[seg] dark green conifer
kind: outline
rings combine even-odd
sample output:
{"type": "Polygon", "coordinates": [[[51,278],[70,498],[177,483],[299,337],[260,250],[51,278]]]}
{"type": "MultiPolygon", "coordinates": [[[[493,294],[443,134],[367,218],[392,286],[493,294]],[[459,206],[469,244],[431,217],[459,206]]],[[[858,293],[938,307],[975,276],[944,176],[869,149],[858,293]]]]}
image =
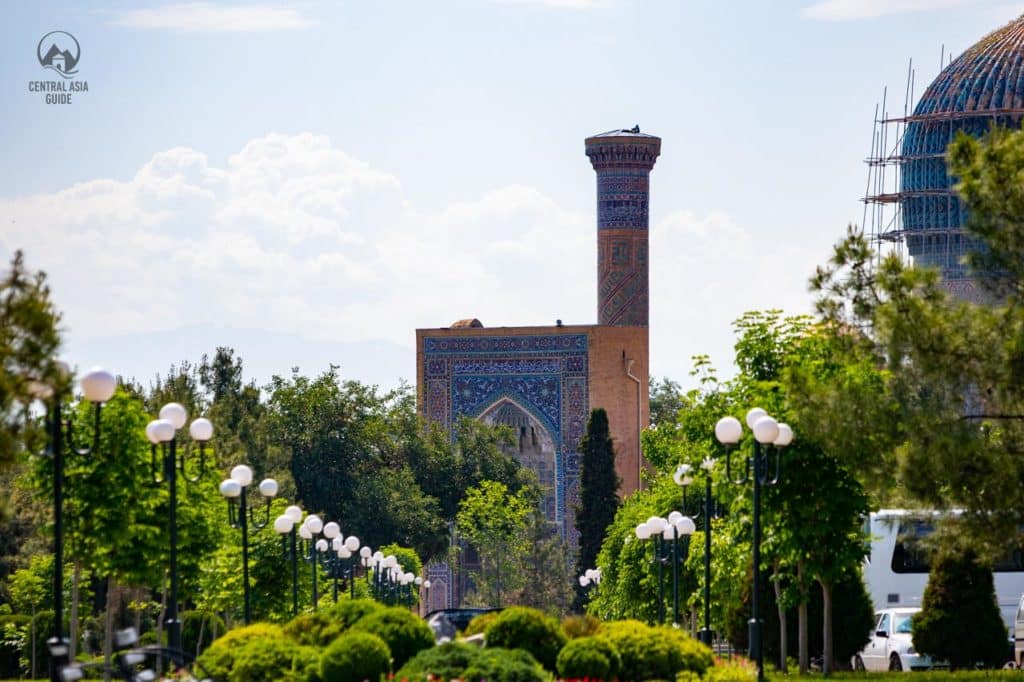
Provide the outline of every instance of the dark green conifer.
{"type": "Polygon", "coordinates": [[[990,668],[1000,665],[1008,659],[1007,635],[996,599],[992,569],[980,561],[971,548],[940,551],[934,561],[923,597],[921,612],[915,616],[913,626],[913,643],[919,652],[930,655],[933,659],[947,661],[952,669],[971,667],[978,663],[990,668]]]}
{"type": "MultiPolygon", "coordinates": [[[[615,466],[615,452],[609,430],[607,413],[602,407],[592,410],[588,423],[587,431],[580,444],[582,458],[581,473],[580,501],[576,516],[575,526],[580,535],[577,568],[579,572],[596,567],[596,560],[607,529],[613,521],[619,506],[618,490],[620,483],[615,466]]],[[[583,602],[583,588],[578,586],[576,608],[581,607],[583,602]]]]}

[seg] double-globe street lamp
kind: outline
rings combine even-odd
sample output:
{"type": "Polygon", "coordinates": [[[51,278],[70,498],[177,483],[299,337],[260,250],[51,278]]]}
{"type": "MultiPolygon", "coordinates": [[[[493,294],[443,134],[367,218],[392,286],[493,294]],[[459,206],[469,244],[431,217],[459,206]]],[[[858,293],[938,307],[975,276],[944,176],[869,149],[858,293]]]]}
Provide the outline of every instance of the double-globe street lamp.
{"type": "MultiPolygon", "coordinates": [[[[698,640],[710,647],[713,642],[713,633],[710,626],[710,593],[711,575],[710,571],[711,553],[711,523],[713,499],[712,494],[712,473],[715,462],[713,458],[705,458],[700,466],[705,474],[705,494],[703,511],[692,515],[691,518],[696,518],[703,514],[704,528],[704,543],[703,566],[704,575],[703,594],[704,625],[698,633],[698,640]]],[[[685,463],[679,465],[673,475],[674,482],[681,487],[683,510],[687,509],[686,491],[693,482],[692,467],[685,463]]]]}
{"type": "Polygon", "coordinates": [[[754,436],[751,456],[745,458],[742,476],[733,480],[731,470],[731,456],[733,447],[741,440],[743,430],[739,420],[730,416],[724,417],[717,422],[715,432],[717,440],[727,447],[726,464],[727,477],[740,486],[752,481],[752,541],[753,579],[751,603],[752,615],[748,623],[749,655],[756,663],[759,682],[764,681],[763,658],[762,623],[759,610],[761,580],[760,575],[760,553],[761,533],[760,512],[762,487],[776,485],[779,481],[781,470],[781,450],[793,441],[793,431],[787,424],[779,423],[760,408],[754,408],[747,413],[746,421],[754,436]],[[775,455],[774,468],[769,461],[766,450],[769,445],[775,445],[775,455]]]}
{"type": "Polygon", "coordinates": [[[310,514],[303,521],[298,531],[300,538],[304,539],[305,549],[303,555],[304,560],[310,563],[312,576],[312,605],[314,613],[318,608],[317,568],[319,562],[318,553],[326,552],[329,546],[326,539],[317,537],[323,531],[324,523],[317,514],[310,514]]]}
{"type": "Polygon", "coordinates": [[[323,533],[326,539],[330,541],[330,554],[326,554],[322,560],[328,574],[333,580],[333,602],[338,603],[338,584],[339,578],[347,574],[351,584],[351,595],[354,599],[354,569],[350,560],[355,552],[360,550],[360,542],[357,536],[344,537],[339,525],[335,522],[328,522],[323,529],[323,533]],[[346,561],[346,565],[342,565],[342,561],[346,561]]]}
{"type": "Polygon", "coordinates": [[[584,573],[578,577],[578,581],[581,587],[586,588],[592,585],[596,586],[600,584],[601,578],[601,571],[600,567],[595,569],[586,569],[584,573]]]}
{"type": "MultiPolygon", "coordinates": [[[[63,630],[63,509],[64,459],[67,453],[85,457],[95,452],[99,446],[101,431],[101,407],[114,396],[116,388],[116,378],[111,373],[99,367],[93,367],[81,380],[80,385],[84,398],[94,406],[94,419],[91,444],[83,448],[76,447],[73,420],[64,416],[64,402],[67,397],[60,388],[35,380],[30,381],[29,389],[32,396],[46,404],[46,425],[48,440],[43,456],[50,458],[53,463],[53,482],[54,556],[52,594],[54,609],[53,633],[47,644],[51,656],[50,677],[55,682],[61,681],[61,671],[68,662],[70,647],[63,630]]],[[[65,378],[71,371],[65,363],[57,362],[57,371],[65,378]]]]}
{"type": "Polygon", "coordinates": [[[169,492],[169,506],[168,515],[170,542],[170,552],[169,565],[170,583],[165,624],[168,635],[168,643],[174,663],[179,666],[184,662],[181,635],[181,623],[178,618],[177,529],[177,477],[179,470],[186,481],[195,483],[202,477],[205,470],[205,445],[213,436],[213,426],[209,420],[201,417],[192,421],[189,427],[189,433],[193,441],[199,444],[199,473],[194,477],[189,477],[186,472],[188,449],[184,447],[179,457],[177,446],[177,433],[187,422],[187,411],[181,404],[172,402],[163,406],[159,413],[159,418],[150,422],[146,428],[146,434],[151,444],[151,467],[154,480],[157,484],[167,481],[169,492]],[[162,456],[162,466],[157,465],[157,452],[159,448],[162,456]]]}
{"type": "Polygon", "coordinates": [[[673,605],[673,625],[678,625],[679,611],[679,566],[680,560],[678,548],[680,536],[687,541],[696,529],[693,520],[678,511],[672,511],[667,518],[652,516],[635,528],[635,536],[642,541],[654,537],[654,559],[658,567],[658,622],[663,623],[665,619],[664,606],[664,587],[663,568],[665,564],[671,561],[672,565],[673,605]],[[671,540],[671,546],[666,545],[671,540]]]}
{"type": "Polygon", "coordinates": [[[281,535],[285,543],[285,551],[290,560],[292,579],[292,615],[296,616],[298,612],[298,563],[297,540],[297,527],[303,520],[303,510],[294,504],[285,509],[285,513],[275,519],[274,530],[281,535]]]}
{"type": "Polygon", "coordinates": [[[256,532],[269,524],[271,502],[278,492],[278,483],[270,477],[260,482],[258,489],[265,502],[263,519],[259,520],[253,507],[248,504],[246,491],[253,481],[253,473],[251,468],[243,463],[232,468],[229,478],[222,481],[219,487],[220,494],[228,500],[228,519],[231,527],[241,530],[242,544],[242,563],[243,567],[244,621],[247,626],[251,621],[251,604],[248,559],[248,536],[250,525],[256,532]]]}

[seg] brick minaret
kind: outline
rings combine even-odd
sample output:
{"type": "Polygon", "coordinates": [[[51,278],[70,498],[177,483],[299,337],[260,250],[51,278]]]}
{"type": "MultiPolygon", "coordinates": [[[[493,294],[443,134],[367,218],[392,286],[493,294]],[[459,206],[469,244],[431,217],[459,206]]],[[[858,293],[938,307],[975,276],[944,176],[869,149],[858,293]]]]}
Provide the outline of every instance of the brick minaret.
{"type": "Polygon", "coordinates": [[[648,326],[649,293],[648,232],[649,175],[660,153],[661,138],[641,133],[637,127],[631,130],[614,130],[585,139],[586,151],[597,175],[598,268],[598,324],[620,326],[648,326]]]}

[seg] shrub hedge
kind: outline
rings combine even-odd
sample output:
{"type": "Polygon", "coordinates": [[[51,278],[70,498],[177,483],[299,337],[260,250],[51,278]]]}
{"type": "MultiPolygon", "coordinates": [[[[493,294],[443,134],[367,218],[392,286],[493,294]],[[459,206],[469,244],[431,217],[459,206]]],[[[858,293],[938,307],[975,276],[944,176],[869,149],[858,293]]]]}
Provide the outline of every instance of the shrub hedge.
{"type": "Polygon", "coordinates": [[[557,660],[557,669],[560,676],[567,679],[580,679],[601,680],[609,682],[616,679],[621,663],[620,655],[608,639],[596,637],[581,637],[568,641],[559,654],[557,660]]]}
{"type": "Polygon", "coordinates": [[[693,639],[680,630],[666,627],[652,627],[634,620],[607,622],[602,628],[598,637],[608,640],[619,653],[622,661],[618,678],[635,682],[647,680],[673,680],[680,671],[688,670],[702,676],[715,660],[709,648],[693,639]]]}
{"type": "Polygon", "coordinates": [[[236,663],[236,658],[244,648],[245,644],[253,640],[288,640],[279,626],[266,623],[256,623],[251,625],[231,630],[213,642],[196,660],[203,670],[211,677],[218,680],[229,680],[232,671],[236,663]]]}
{"type": "Polygon", "coordinates": [[[480,653],[480,647],[459,642],[447,642],[437,646],[423,649],[405,663],[395,674],[395,678],[399,680],[423,680],[428,675],[445,680],[458,679],[469,665],[480,653]]]}
{"type": "Polygon", "coordinates": [[[318,672],[319,662],[319,654],[315,648],[300,645],[285,637],[252,638],[237,647],[234,656],[234,664],[227,679],[228,682],[307,682],[318,672]]]}
{"type": "Polygon", "coordinates": [[[371,633],[353,630],[339,637],[324,650],[320,660],[320,681],[325,682],[360,682],[366,680],[370,682],[378,682],[382,676],[387,675],[390,670],[391,653],[386,643],[379,637],[371,633]]]}
{"type": "Polygon", "coordinates": [[[558,621],[535,609],[524,607],[512,607],[501,611],[485,631],[487,646],[511,649],[522,649],[528,652],[547,670],[552,672],[556,670],[558,654],[567,641],[558,621]]]}
{"type": "Polygon", "coordinates": [[[378,636],[388,645],[391,653],[393,666],[398,669],[418,652],[434,645],[434,638],[432,630],[423,620],[406,609],[397,606],[383,609],[369,614],[360,619],[352,626],[351,630],[368,632],[378,636]]]}
{"type": "Polygon", "coordinates": [[[490,682],[546,682],[551,679],[551,675],[526,651],[521,649],[511,650],[487,647],[480,650],[479,654],[470,664],[463,673],[463,679],[468,681],[483,680],[490,682]]]}

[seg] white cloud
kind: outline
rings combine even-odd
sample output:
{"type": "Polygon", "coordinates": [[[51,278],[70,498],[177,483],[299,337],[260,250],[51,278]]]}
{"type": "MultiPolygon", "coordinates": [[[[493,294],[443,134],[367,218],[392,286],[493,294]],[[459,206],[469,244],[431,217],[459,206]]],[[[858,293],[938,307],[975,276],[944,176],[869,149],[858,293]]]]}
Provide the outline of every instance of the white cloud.
{"type": "Polygon", "coordinates": [[[977,0],[820,0],[802,9],[802,15],[809,18],[830,21],[841,21],[873,18],[895,14],[946,9],[971,4],[977,0]]]}
{"type": "Polygon", "coordinates": [[[420,213],[407,205],[397,178],[333,147],[328,138],[307,133],[293,136],[272,134],[250,142],[222,168],[213,166],[197,149],[177,148],[157,153],[128,180],[95,179],[53,193],[0,199],[0,213],[12,222],[0,235],[0,254],[26,249],[31,266],[49,271],[56,299],[73,334],[89,337],[132,332],[149,332],[196,324],[303,331],[307,336],[350,341],[385,339],[411,345],[414,326],[441,326],[466,315],[489,317],[496,324],[551,323],[560,310],[582,322],[589,322],[593,285],[550,295],[562,282],[592,281],[594,234],[583,214],[565,211],[538,190],[512,185],[433,213],[420,213]],[[550,313],[536,302],[553,300],[550,313]]]}
{"type": "Polygon", "coordinates": [[[727,377],[731,373],[734,337],[732,323],[746,311],[782,308],[787,315],[810,312],[810,298],[807,293],[807,282],[822,254],[785,240],[765,240],[736,224],[728,214],[717,210],[703,216],[684,210],[671,213],[653,225],[651,232],[651,373],[680,380],[686,378],[693,355],[710,354],[714,365],[727,377]]]}
{"type": "MultiPolygon", "coordinates": [[[[478,317],[488,326],[595,323],[596,317],[596,238],[592,204],[568,209],[535,188],[510,184],[427,213],[407,203],[397,177],[337,149],[326,137],[306,133],[290,136],[272,134],[251,141],[219,168],[199,150],[179,147],[157,153],[128,180],[94,179],[51,193],[0,199],[0,255],[6,262],[15,249],[24,248],[30,267],[46,270],[73,343],[120,335],[173,331],[198,325],[298,334],[310,340],[349,343],[383,340],[409,347],[411,366],[415,327],[443,327],[460,318],[478,317]]],[[[807,310],[806,280],[820,256],[778,239],[763,245],[727,214],[676,211],[653,223],[651,232],[652,368],[657,374],[685,378],[693,353],[710,353],[725,370],[731,361],[732,321],[746,310],[781,306],[795,313],[807,310]]],[[[295,348],[292,364],[307,365],[302,348],[295,348]]],[[[181,358],[152,358],[154,370],[181,358]]]]}
{"type": "Polygon", "coordinates": [[[313,23],[304,18],[293,8],[257,5],[218,6],[208,2],[187,3],[163,5],[153,9],[130,10],[120,13],[114,21],[114,25],[131,28],[174,30],[184,32],[239,32],[270,31],[307,28],[313,23]]]}

